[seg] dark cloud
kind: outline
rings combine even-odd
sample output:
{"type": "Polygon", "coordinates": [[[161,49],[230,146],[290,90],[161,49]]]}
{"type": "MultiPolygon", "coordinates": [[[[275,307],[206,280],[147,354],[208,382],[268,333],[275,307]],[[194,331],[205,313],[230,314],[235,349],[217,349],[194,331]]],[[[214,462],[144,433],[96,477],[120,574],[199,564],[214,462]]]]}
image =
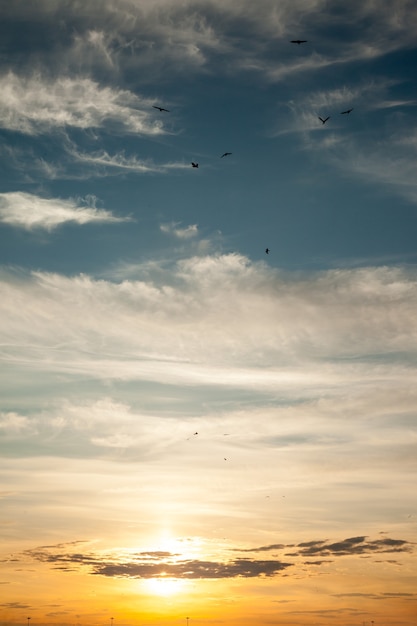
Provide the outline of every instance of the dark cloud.
{"type": "Polygon", "coordinates": [[[319,560],[317,561],[304,561],[304,565],[314,565],[319,566],[323,564],[332,563],[335,561],[331,560],[319,560]]]}
{"type": "Polygon", "coordinates": [[[283,549],[288,546],[286,546],[283,544],[273,544],[269,545],[253,548],[239,550],[237,549],[234,551],[245,552],[261,552],[279,549],[283,549]]]}
{"type": "Polygon", "coordinates": [[[26,555],[40,562],[55,564],[54,569],[59,569],[65,571],[71,571],[75,565],[88,567],[91,574],[112,577],[143,578],[151,578],[166,577],[192,579],[208,579],[242,577],[247,578],[263,576],[271,577],[291,566],[293,564],[277,560],[255,560],[240,558],[225,562],[192,560],[177,560],[178,555],[173,553],[160,551],[150,552],[140,552],[129,561],[124,560],[121,562],[110,557],[104,558],[88,553],[54,553],[47,549],[39,548],[25,552],[26,555]]]}
{"type": "Polygon", "coordinates": [[[180,578],[252,578],[258,576],[273,576],[279,572],[291,566],[292,564],[274,560],[263,560],[237,559],[225,562],[211,561],[189,560],[177,561],[177,555],[169,552],[143,552],[139,553],[129,561],[118,562],[110,558],[101,558],[92,554],[72,553],[51,553],[50,551],[38,548],[25,553],[37,561],[56,564],[53,568],[65,571],[71,571],[75,565],[89,567],[91,574],[103,576],[130,578],[157,578],[161,577],[180,578]]]}
{"type": "Polygon", "coordinates": [[[235,550],[241,552],[262,552],[274,550],[293,549],[291,552],[286,552],[285,557],[312,556],[334,556],[357,555],[368,557],[375,553],[407,552],[411,552],[413,545],[405,540],[393,539],[387,537],[379,540],[369,541],[366,536],[358,536],[331,543],[326,540],[314,540],[298,543],[300,544],[273,544],[247,549],[235,550]]]}
{"type": "Polygon", "coordinates": [[[299,543],[292,555],[295,556],[333,556],[356,555],[367,555],[375,553],[408,552],[412,552],[412,544],[404,540],[386,538],[372,541],[368,541],[366,536],[359,536],[346,539],[339,542],[331,543],[323,541],[315,541],[299,543]]]}
{"type": "Polygon", "coordinates": [[[95,567],[93,573],[108,576],[135,578],[152,578],[163,577],[194,579],[209,579],[232,578],[238,577],[249,578],[263,576],[271,577],[291,566],[292,564],[274,560],[261,560],[238,559],[227,562],[189,560],[173,563],[151,564],[136,563],[110,564],[103,564],[95,567]]]}
{"type": "Polygon", "coordinates": [[[29,609],[32,607],[29,605],[24,603],[18,602],[8,602],[6,603],[0,604],[1,607],[8,609],[29,609]]]}
{"type": "Polygon", "coordinates": [[[387,600],[397,598],[406,599],[413,599],[417,598],[417,593],[413,594],[413,593],[390,592],[382,593],[367,593],[354,592],[350,593],[333,594],[334,597],[342,598],[343,597],[361,598],[365,598],[377,600],[387,600]]]}
{"type": "MultiPolygon", "coordinates": [[[[54,546],[45,546],[24,552],[25,556],[44,563],[50,563],[55,570],[72,571],[78,567],[86,567],[91,574],[109,577],[142,578],[155,578],[164,577],[190,579],[204,579],[272,577],[296,564],[287,560],[239,558],[221,561],[216,560],[180,559],[179,554],[166,551],[141,551],[126,558],[112,555],[102,555],[86,552],[78,552],[67,551],[66,548],[84,542],[74,542],[66,544],[58,544],[54,546]]],[[[258,547],[233,551],[242,553],[255,552],[264,552],[294,548],[292,553],[285,555],[297,558],[308,556],[328,556],[365,555],[389,552],[411,552],[413,545],[404,540],[385,538],[373,541],[367,540],[366,536],[359,536],[332,543],[321,540],[303,542],[297,545],[272,544],[258,547]]],[[[303,565],[317,566],[334,561],[327,559],[302,560],[303,565]]]]}

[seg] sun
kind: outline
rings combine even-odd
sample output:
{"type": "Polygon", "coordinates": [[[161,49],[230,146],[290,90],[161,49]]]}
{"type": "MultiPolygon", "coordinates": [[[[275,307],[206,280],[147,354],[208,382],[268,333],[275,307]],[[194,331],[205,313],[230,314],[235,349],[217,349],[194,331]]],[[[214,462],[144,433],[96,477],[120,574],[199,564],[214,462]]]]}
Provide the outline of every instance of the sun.
{"type": "MultiPolygon", "coordinates": [[[[156,552],[166,553],[166,563],[174,566],[178,563],[199,558],[201,550],[201,538],[195,537],[184,539],[174,538],[170,532],[166,531],[152,542],[152,550],[156,552]]],[[[161,597],[172,597],[180,594],[186,590],[189,586],[190,580],[175,577],[174,571],[169,572],[169,567],[167,572],[162,571],[155,577],[143,580],[144,587],[149,594],[161,597]]]]}
{"type": "Polygon", "coordinates": [[[184,590],[185,584],[186,581],[180,579],[172,578],[158,577],[160,578],[151,578],[144,581],[146,586],[147,590],[150,594],[165,597],[170,597],[178,594],[184,590]]]}

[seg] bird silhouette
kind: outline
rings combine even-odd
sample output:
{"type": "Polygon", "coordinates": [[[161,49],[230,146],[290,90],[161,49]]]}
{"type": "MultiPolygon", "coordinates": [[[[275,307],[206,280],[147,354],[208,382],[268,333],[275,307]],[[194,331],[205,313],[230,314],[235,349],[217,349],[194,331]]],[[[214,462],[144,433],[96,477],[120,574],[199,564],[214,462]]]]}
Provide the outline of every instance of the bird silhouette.
{"type": "Polygon", "coordinates": [[[341,112],[340,114],[350,114],[350,112],[354,109],[352,108],[349,109],[341,112]]]}
{"type": "Polygon", "coordinates": [[[165,108],[153,105],[152,104],[153,108],[154,108],[160,111],[161,112],[171,112],[165,108]]]}
{"type": "Polygon", "coordinates": [[[191,162],[192,167],[194,168],[198,168],[199,166],[199,164],[194,162],[191,162]]]}
{"type": "Polygon", "coordinates": [[[327,121],[328,120],[330,119],[330,116],[329,116],[324,119],[319,116],[318,115],[319,120],[323,123],[321,124],[325,124],[327,121]]]}
{"type": "Polygon", "coordinates": [[[308,41],[306,40],[292,40],[289,42],[294,43],[300,45],[300,44],[305,43],[308,41]]]}
{"type": "Polygon", "coordinates": [[[233,154],[230,152],[226,152],[222,154],[220,158],[221,158],[228,156],[233,154]]]}
{"type": "Polygon", "coordinates": [[[265,249],[265,253],[268,254],[269,254],[270,250],[268,247],[265,249]]]}

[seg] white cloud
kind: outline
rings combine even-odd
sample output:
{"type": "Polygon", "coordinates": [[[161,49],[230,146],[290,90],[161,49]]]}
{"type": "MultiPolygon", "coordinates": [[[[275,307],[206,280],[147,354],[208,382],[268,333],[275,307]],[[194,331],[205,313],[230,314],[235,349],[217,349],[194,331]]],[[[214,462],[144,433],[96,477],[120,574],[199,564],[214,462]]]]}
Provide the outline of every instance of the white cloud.
{"type": "Polygon", "coordinates": [[[88,166],[92,169],[88,171],[88,176],[100,176],[100,173],[107,175],[113,170],[114,173],[121,172],[150,173],[162,173],[169,170],[176,169],[189,169],[189,165],[182,162],[157,164],[145,159],[140,159],[136,156],[127,156],[122,152],[111,155],[104,151],[90,153],[82,153],[73,148],[69,148],[67,152],[69,156],[75,164],[82,164],[84,173],[85,173],[85,166],[88,166]]]}
{"type": "Polygon", "coordinates": [[[81,225],[91,222],[108,222],[112,223],[126,221],[130,218],[121,218],[114,216],[111,212],[95,208],[95,198],[91,196],[87,197],[84,203],[88,202],[91,206],[80,206],[80,201],[72,199],[50,199],[23,192],[0,193],[0,222],[16,227],[28,230],[41,229],[50,231],[67,222],[74,222],[81,225]]]}
{"type": "Polygon", "coordinates": [[[175,222],[168,223],[162,224],[160,226],[161,231],[167,234],[171,234],[180,239],[188,239],[194,237],[198,234],[198,227],[196,224],[190,225],[184,228],[180,227],[179,223],[175,222]]]}
{"type": "Polygon", "coordinates": [[[29,419],[25,416],[20,415],[15,412],[0,412],[0,435],[7,436],[14,436],[18,437],[22,435],[25,431],[30,432],[31,430],[31,423],[29,419]]]}
{"type": "Polygon", "coordinates": [[[88,78],[78,78],[60,77],[55,80],[47,79],[39,75],[23,77],[11,72],[0,77],[0,127],[31,135],[49,132],[57,128],[75,127],[81,129],[98,128],[110,126],[117,132],[126,133],[135,133],[154,136],[164,133],[162,121],[151,114],[151,101],[142,99],[131,92],[104,87],[88,78]]]}
{"type": "Polygon", "coordinates": [[[293,396],[336,390],[343,379],[359,385],[376,379],[388,385],[391,377],[408,379],[415,372],[406,365],[417,351],[417,329],[415,315],[417,300],[416,278],[413,272],[397,268],[374,268],[329,271],[307,276],[285,275],[236,255],[187,259],[151,278],[147,266],[144,280],[126,280],[116,283],[84,276],[66,277],[57,274],[37,273],[18,281],[6,274],[3,279],[0,318],[4,346],[3,357],[9,363],[45,371],[59,371],[101,379],[152,380],[166,384],[215,385],[280,391],[293,396]],[[390,354],[408,355],[404,362],[391,363],[390,354]]]}

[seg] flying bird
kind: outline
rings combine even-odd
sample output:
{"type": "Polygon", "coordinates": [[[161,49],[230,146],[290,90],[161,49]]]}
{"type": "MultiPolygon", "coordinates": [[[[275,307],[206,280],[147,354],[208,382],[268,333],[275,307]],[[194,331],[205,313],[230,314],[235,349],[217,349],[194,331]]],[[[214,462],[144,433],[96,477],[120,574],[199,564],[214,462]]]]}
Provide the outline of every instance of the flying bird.
{"type": "Polygon", "coordinates": [[[265,249],[265,253],[268,254],[269,254],[270,250],[268,247],[265,249]]]}
{"type": "Polygon", "coordinates": [[[194,162],[191,162],[192,167],[194,168],[198,168],[199,166],[199,164],[194,162]]]}
{"type": "Polygon", "coordinates": [[[306,40],[292,40],[289,42],[294,43],[300,45],[300,44],[305,43],[308,41],[306,40]]]}
{"type": "Polygon", "coordinates": [[[228,156],[233,154],[230,152],[226,152],[222,154],[220,158],[221,158],[228,156]]]}
{"type": "Polygon", "coordinates": [[[321,124],[325,124],[327,121],[328,120],[330,119],[330,116],[329,116],[324,119],[319,116],[318,115],[319,120],[323,123],[321,124]]]}
{"type": "Polygon", "coordinates": [[[153,105],[152,104],[153,108],[154,108],[160,111],[161,112],[171,112],[165,108],[153,105]]]}
{"type": "Polygon", "coordinates": [[[352,108],[349,109],[344,111],[339,114],[350,114],[350,112],[354,109],[352,108]]]}

